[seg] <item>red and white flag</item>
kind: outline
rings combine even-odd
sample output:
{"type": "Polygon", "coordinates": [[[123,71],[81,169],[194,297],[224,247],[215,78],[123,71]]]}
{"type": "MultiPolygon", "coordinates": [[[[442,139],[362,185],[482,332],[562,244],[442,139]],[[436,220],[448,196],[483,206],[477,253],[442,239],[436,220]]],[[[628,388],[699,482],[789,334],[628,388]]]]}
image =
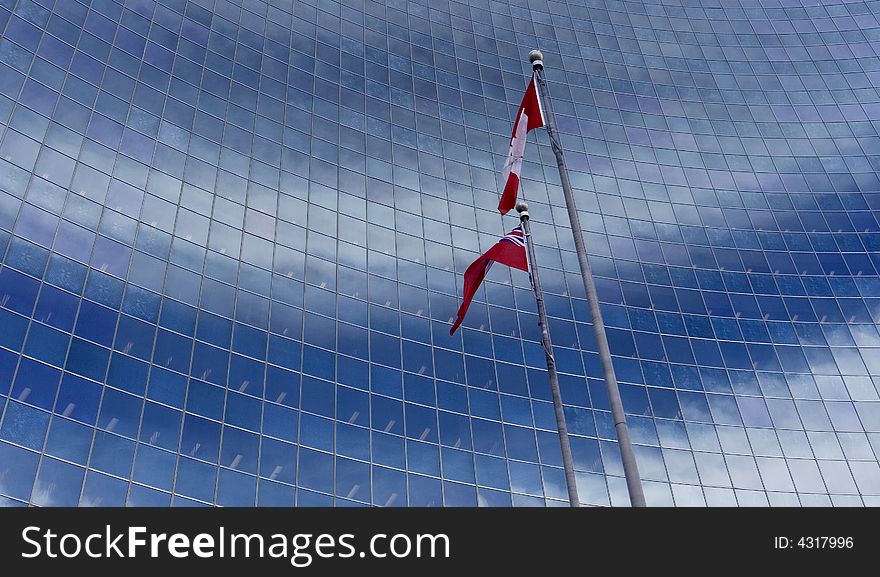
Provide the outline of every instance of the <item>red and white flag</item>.
{"type": "Polygon", "coordinates": [[[474,295],[494,262],[499,262],[513,268],[528,271],[528,263],[526,254],[524,234],[521,227],[517,227],[501,239],[491,248],[468,267],[464,275],[463,301],[458,311],[457,317],[450,331],[450,336],[454,333],[462,322],[474,295]]]}
{"type": "Polygon", "coordinates": [[[503,169],[506,184],[497,209],[504,215],[515,206],[519,184],[519,177],[528,132],[533,129],[545,126],[545,118],[533,75],[532,79],[526,91],[517,115],[511,139],[508,156],[503,169]]]}

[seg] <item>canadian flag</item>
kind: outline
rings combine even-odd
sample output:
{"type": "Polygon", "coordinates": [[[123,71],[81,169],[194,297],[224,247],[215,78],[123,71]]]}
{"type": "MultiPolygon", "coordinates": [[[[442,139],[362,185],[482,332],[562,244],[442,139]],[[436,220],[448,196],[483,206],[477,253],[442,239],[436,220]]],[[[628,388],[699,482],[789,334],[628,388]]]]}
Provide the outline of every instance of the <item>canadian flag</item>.
{"type": "Polygon", "coordinates": [[[503,172],[506,182],[498,207],[500,213],[505,214],[515,206],[519,184],[519,177],[528,132],[533,129],[545,126],[545,116],[537,92],[534,75],[526,91],[518,112],[511,138],[508,157],[504,165],[503,172]]]}

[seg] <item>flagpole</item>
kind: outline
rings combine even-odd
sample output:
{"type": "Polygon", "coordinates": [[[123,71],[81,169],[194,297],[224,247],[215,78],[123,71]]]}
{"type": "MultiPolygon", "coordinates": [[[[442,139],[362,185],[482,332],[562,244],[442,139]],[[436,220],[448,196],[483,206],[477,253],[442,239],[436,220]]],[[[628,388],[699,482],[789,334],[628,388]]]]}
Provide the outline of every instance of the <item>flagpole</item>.
{"type": "Polygon", "coordinates": [[[560,139],[553,126],[554,119],[543,71],[543,56],[540,51],[534,50],[528,55],[537,81],[537,86],[545,116],[545,123],[551,146],[556,158],[562,187],[574,239],[574,243],[588,302],[595,337],[609,399],[630,500],[632,507],[645,507],[646,503],[636,460],[625,417],[594,282],[570,182],[565,163],[564,154],[560,139]]]}
{"type": "Polygon", "coordinates": [[[580,506],[569,439],[553,352],[542,288],[536,262],[535,251],[531,237],[528,208],[527,203],[521,201],[517,204],[516,208],[519,213],[527,252],[529,275],[535,296],[538,312],[538,323],[541,333],[541,341],[545,354],[556,421],[561,448],[563,465],[571,508],[580,506]]]}

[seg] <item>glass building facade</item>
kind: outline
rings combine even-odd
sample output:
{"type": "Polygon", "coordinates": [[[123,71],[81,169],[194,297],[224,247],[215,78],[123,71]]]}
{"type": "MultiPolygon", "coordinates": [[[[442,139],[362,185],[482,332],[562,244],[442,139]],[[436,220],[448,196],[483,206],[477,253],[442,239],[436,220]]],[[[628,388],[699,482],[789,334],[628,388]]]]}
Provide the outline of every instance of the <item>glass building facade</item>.
{"type": "MultiPolygon", "coordinates": [[[[534,302],[525,273],[495,266],[456,336],[448,336],[466,266],[518,222],[496,211],[512,122],[529,75],[528,51],[541,48],[649,505],[877,505],[880,501],[880,225],[880,2],[781,0],[416,0],[90,0],[0,0],[0,503],[7,505],[474,506],[567,505],[564,480],[534,302]]],[[[555,163],[543,131],[527,147],[521,194],[529,200],[581,498],[588,505],[627,505],[628,499],[555,163]]]]}

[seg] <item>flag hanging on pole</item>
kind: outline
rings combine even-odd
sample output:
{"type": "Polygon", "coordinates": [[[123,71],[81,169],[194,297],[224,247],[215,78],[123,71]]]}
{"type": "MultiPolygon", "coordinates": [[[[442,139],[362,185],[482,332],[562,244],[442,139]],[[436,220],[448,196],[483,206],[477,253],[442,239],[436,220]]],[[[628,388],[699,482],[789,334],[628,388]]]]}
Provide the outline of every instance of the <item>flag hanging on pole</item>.
{"type": "Polygon", "coordinates": [[[491,248],[468,267],[464,275],[463,301],[458,311],[457,317],[450,331],[450,335],[454,334],[462,322],[474,295],[494,262],[499,262],[513,268],[528,271],[528,264],[522,227],[516,228],[502,238],[491,248]]]}
{"type": "Polygon", "coordinates": [[[508,157],[504,165],[503,172],[506,183],[497,209],[504,215],[515,206],[519,184],[519,178],[527,135],[530,130],[545,126],[545,119],[542,107],[535,84],[534,74],[526,91],[518,112],[514,126],[510,144],[508,157]]]}

